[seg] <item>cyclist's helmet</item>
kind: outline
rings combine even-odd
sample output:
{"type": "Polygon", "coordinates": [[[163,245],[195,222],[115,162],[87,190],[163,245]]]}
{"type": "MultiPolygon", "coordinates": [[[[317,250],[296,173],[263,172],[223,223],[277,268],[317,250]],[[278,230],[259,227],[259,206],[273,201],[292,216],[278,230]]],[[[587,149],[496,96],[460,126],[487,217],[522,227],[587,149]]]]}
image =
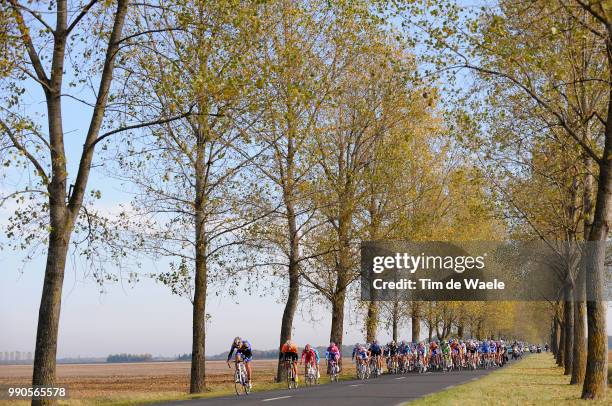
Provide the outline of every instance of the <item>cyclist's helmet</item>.
{"type": "Polygon", "coordinates": [[[310,344],[306,344],[305,346],[305,350],[308,351],[312,348],[311,347],[310,344]]]}
{"type": "Polygon", "coordinates": [[[241,344],[242,340],[241,337],[237,336],[238,337],[235,337],[233,342],[236,346],[237,345],[241,344]]]}
{"type": "Polygon", "coordinates": [[[390,344],[391,346],[395,346],[396,344],[394,340],[392,340],[390,344]]]}

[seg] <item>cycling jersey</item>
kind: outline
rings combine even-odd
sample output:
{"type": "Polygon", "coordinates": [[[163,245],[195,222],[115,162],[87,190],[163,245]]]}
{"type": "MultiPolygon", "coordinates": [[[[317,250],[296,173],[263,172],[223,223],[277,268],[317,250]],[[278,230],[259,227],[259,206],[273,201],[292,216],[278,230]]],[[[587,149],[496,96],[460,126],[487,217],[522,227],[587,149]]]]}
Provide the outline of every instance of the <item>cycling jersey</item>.
{"type": "Polygon", "coordinates": [[[305,361],[307,363],[318,362],[319,360],[318,353],[312,348],[308,350],[304,349],[302,352],[301,357],[301,361],[305,361]]]}
{"type": "Polygon", "coordinates": [[[297,362],[298,358],[298,349],[296,344],[292,342],[288,344],[287,343],[283,344],[282,348],[281,349],[281,353],[283,356],[285,361],[291,360],[289,361],[297,362]]]}
{"type": "Polygon", "coordinates": [[[326,353],[326,359],[328,360],[332,360],[337,361],[340,357],[340,352],[337,346],[331,346],[327,348],[326,353]]]}
{"type": "Polygon", "coordinates": [[[370,346],[370,350],[373,356],[374,355],[381,355],[382,351],[380,345],[373,343],[370,346]]]}
{"type": "Polygon", "coordinates": [[[450,352],[450,347],[447,343],[447,345],[442,345],[441,349],[443,354],[449,354],[450,352]]]}
{"type": "Polygon", "coordinates": [[[229,361],[233,354],[236,350],[236,354],[240,354],[243,361],[246,362],[250,362],[252,358],[252,352],[251,345],[248,340],[243,340],[240,346],[238,346],[233,342],[226,361],[229,361]]]}

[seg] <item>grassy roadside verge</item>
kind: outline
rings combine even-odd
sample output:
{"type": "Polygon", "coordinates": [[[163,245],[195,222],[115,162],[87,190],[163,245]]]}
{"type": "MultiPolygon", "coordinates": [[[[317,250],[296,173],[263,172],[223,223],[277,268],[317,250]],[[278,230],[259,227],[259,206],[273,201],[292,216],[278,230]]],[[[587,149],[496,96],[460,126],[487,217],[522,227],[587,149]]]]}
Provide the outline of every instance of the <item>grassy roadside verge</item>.
{"type": "MultiPolygon", "coordinates": [[[[580,400],[581,385],[569,385],[570,376],[563,376],[563,370],[557,367],[551,354],[536,354],[506,368],[500,369],[481,379],[441,391],[406,404],[412,406],[449,405],[537,405],[548,404],[557,406],[582,404],[586,405],[603,404],[610,405],[610,400],[594,402],[580,400]]],[[[612,370],[608,370],[610,375],[612,370]]],[[[612,396],[611,392],[608,397],[612,396]]]]}
{"type": "MultiPolygon", "coordinates": [[[[157,391],[152,387],[150,391],[142,391],[124,392],[97,396],[75,397],[59,401],[59,406],[124,406],[157,404],[162,402],[230,396],[235,396],[235,393],[233,384],[220,384],[210,387],[208,392],[196,395],[191,395],[187,393],[178,391],[157,391]]],[[[286,383],[259,382],[256,378],[252,392],[262,392],[282,389],[286,389],[286,383]]],[[[0,406],[29,406],[31,401],[21,400],[0,400],[0,406]]],[[[343,372],[339,375],[339,380],[350,380],[355,378],[354,368],[351,366],[345,368],[343,372]]],[[[322,375],[320,379],[319,385],[325,384],[329,384],[331,380],[326,376],[322,375]]],[[[303,385],[303,380],[300,375],[300,385],[303,385]]]]}

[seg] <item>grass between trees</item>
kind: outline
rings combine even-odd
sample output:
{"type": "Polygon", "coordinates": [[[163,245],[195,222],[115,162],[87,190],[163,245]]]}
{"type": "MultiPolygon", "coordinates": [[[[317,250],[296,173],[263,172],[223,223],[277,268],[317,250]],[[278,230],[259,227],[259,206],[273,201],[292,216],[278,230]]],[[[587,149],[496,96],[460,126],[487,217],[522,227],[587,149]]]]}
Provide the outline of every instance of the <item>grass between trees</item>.
{"type": "MultiPolygon", "coordinates": [[[[591,401],[581,400],[582,385],[569,385],[570,376],[563,375],[563,368],[556,365],[554,358],[551,353],[530,356],[508,367],[496,371],[478,380],[447,389],[427,396],[407,404],[411,406],[446,405],[537,405],[548,404],[552,405],[599,404],[610,405],[609,401],[591,401]]],[[[608,382],[611,383],[612,371],[612,366],[608,370],[608,382]]],[[[612,357],[612,351],[608,357],[612,357]]]]}

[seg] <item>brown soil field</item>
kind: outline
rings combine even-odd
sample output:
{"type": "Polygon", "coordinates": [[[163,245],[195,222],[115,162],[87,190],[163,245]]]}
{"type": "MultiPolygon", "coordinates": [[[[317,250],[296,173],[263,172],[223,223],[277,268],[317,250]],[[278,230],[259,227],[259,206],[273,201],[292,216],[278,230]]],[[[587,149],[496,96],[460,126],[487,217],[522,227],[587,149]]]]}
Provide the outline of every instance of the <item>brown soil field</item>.
{"type": "MultiPolygon", "coordinates": [[[[149,362],[148,363],[86,364],[58,364],[57,369],[58,380],[57,385],[68,387],[71,404],[107,404],[104,400],[130,398],[138,394],[149,397],[158,394],[162,396],[170,394],[184,395],[189,391],[190,362],[149,362]]],[[[233,372],[224,361],[206,361],[207,383],[213,392],[222,392],[233,388],[233,372]]],[[[24,365],[0,365],[0,385],[30,386],[32,366],[24,365]]],[[[252,364],[254,373],[254,386],[259,388],[270,386],[274,380],[276,365],[276,360],[254,360],[252,364]]],[[[348,358],[345,365],[352,365],[348,358]]]]}
{"type": "MultiPolygon", "coordinates": [[[[109,392],[149,390],[160,391],[188,391],[189,385],[190,362],[150,362],[147,363],[89,364],[59,364],[57,368],[58,380],[58,385],[64,385],[69,388],[71,396],[85,395],[89,392],[109,392]]],[[[12,384],[27,385],[31,379],[32,367],[25,365],[2,365],[0,369],[0,384],[12,384]]],[[[210,385],[228,384],[232,382],[233,372],[224,361],[210,361],[206,363],[207,379],[210,385]]],[[[256,382],[272,382],[276,360],[259,360],[252,363],[256,382]]]]}

